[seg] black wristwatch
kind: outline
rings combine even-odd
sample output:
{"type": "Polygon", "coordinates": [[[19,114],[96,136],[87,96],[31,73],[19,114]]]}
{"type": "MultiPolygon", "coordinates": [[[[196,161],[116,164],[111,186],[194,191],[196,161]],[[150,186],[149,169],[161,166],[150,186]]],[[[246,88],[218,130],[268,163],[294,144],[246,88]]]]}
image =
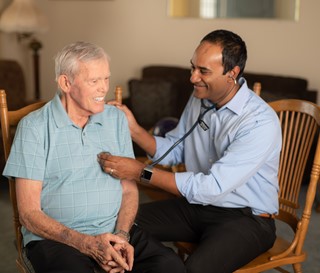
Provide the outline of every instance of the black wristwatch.
{"type": "Polygon", "coordinates": [[[143,170],[141,174],[140,181],[144,183],[150,183],[151,178],[153,173],[152,168],[153,170],[153,166],[147,165],[143,170]]]}

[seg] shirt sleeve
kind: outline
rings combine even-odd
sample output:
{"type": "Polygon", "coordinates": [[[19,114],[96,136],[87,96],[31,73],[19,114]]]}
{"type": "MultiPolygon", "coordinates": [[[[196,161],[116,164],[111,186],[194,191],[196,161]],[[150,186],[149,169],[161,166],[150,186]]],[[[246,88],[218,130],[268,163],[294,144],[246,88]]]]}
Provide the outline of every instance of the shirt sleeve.
{"type": "Polygon", "coordinates": [[[4,170],[4,175],[10,177],[20,177],[29,179],[42,181],[44,178],[45,167],[44,150],[44,144],[39,135],[37,128],[31,122],[26,119],[22,119],[18,126],[10,153],[6,166],[4,170]]]}
{"type": "Polygon", "coordinates": [[[213,163],[208,173],[198,173],[188,172],[175,174],[176,182],[178,188],[181,194],[186,197],[190,203],[224,205],[229,202],[232,207],[231,201],[235,204],[246,204],[246,200],[237,200],[249,196],[254,198],[259,197],[251,193],[260,186],[259,192],[268,191],[269,186],[276,188],[276,185],[268,185],[270,181],[275,181],[278,179],[268,177],[268,175],[276,176],[279,159],[279,153],[281,146],[281,134],[277,120],[273,118],[261,119],[244,124],[235,135],[220,159],[213,163]],[[259,181],[264,183],[257,184],[256,176],[259,175],[259,181]],[[262,164],[266,167],[261,168],[262,164]],[[272,171],[268,172],[269,167],[272,171]]]}
{"type": "Polygon", "coordinates": [[[120,144],[121,142],[120,151],[120,155],[127,157],[134,158],[134,153],[133,148],[132,141],[128,124],[127,120],[125,116],[121,114],[121,120],[120,124],[121,124],[119,132],[119,139],[121,139],[120,144]]]}

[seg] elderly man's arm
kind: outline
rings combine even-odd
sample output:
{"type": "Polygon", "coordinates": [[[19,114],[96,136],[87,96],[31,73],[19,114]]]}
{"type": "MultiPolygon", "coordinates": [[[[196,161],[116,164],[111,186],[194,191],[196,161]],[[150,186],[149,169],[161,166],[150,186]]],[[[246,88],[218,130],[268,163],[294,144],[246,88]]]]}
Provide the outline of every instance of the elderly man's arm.
{"type": "Polygon", "coordinates": [[[81,252],[95,259],[99,264],[106,265],[111,261],[115,261],[125,269],[130,270],[131,269],[124,259],[113,246],[115,244],[121,244],[125,247],[129,244],[118,236],[108,233],[95,236],[92,236],[80,233],[67,227],[45,214],[41,209],[41,200],[42,182],[20,178],[16,178],[16,187],[18,208],[22,225],[26,227],[31,232],[43,238],[52,240],[66,244],[75,248],[81,252]]]}
{"type": "MultiPolygon", "coordinates": [[[[134,181],[126,180],[122,180],[121,183],[123,191],[122,197],[122,201],[118,216],[115,232],[116,235],[128,241],[129,243],[130,237],[129,233],[134,221],[137,213],[139,200],[138,195],[138,191],[136,183],[134,181]]],[[[134,259],[134,252],[133,247],[131,248],[122,249],[118,252],[123,256],[130,268],[132,268],[134,259]]],[[[108,263],[116,268],[116,263],[108,263]]],[[[116,250],[120,244],[116,244],[114,246],[116,250]]]]}
{"type": "Polygon", "coordinates": [[[122,201],[120,209],[118,216],[116,227],[116,231],[118,231],[118,235],[124,237],[125,239],[124,233],[120,232],[119,231],[123,231],[127,233],[129,233],[130,230],[134,222],[137,213],[139,200],[138,193],[137,185],[136,185],[135,181],[129,180],[122,180],[121,183],[123,191],[122,197],[122,201]]]}

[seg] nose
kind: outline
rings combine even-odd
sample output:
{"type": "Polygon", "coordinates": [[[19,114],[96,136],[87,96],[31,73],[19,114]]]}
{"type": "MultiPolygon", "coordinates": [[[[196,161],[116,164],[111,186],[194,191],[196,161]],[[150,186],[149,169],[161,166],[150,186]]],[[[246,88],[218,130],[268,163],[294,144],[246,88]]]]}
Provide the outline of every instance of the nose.
{"type": "Polygon", "coordinates": [[[103,92],[107,92],[109,88],[109,82],[103,81],[105,80],[100,80],[99,83],[98,87],[98,91],[103,92]]]}
{"type": "Polygon", "coordinates": [[[201,77],[199,75],[199,71],[198,73],[197,69],[193,70],[192,69],[190,79],[191,83],[196,83],[200,81],[201,81],[201,77]]]}

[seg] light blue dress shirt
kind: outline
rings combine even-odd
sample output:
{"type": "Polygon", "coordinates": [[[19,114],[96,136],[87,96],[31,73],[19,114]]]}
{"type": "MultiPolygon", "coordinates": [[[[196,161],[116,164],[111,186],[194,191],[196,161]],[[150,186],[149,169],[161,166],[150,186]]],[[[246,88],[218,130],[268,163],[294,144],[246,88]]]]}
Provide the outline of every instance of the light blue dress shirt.
{"type": "MultiPolygon", "coordinates": [[[[239,82],[241,87],[231,101],[219,109],[210,111],[202,118],[209,128],[206,132],[199,126],[160,163],[173,165],[184,161],[187,171],[175,174],[176,184],[180,192],[190,203],[235,208],[250,207],[254,214],[268,213],[273,214],[278,212],[278,173],[279,157],[282,143],[281,130],[278,117],[271,107],[261,98],[248,88],[245,78],[241,78],[239,82]]],[[[178,124],[175,129],[166,134],[166,138],[156,137],[157,150],[153,160],[157,159],[166,152],[169,147],[185,134],[198,118],[201,106],[201,100],[191,96],[178,124]]]]}
{"type": "MultiPolygon", "coordinates": [[[[9,158],[3,172],[4,176],[19,177],[34,180],[43,181],[41,197],[41,207],[44,213],[69,227],[82,233],[94,235],[106,232],[113,232],[122,200],[122,188],[119,181],[102,171],[97,160],[97,154],[103,151],[108,151],[112,154],[133,157],[132,143],[126,118],[123,112],[112,106],[106,104],[103,112],[90,117],[88,123],[84,128],[80,128],[71,121],[63,107],[57,94],[53,100],[37,111],[31,113],[19,123],[9,158]]],[[[24,245],[33,240],[42,239],[24,228],[23,228],[24,245]]]]}

